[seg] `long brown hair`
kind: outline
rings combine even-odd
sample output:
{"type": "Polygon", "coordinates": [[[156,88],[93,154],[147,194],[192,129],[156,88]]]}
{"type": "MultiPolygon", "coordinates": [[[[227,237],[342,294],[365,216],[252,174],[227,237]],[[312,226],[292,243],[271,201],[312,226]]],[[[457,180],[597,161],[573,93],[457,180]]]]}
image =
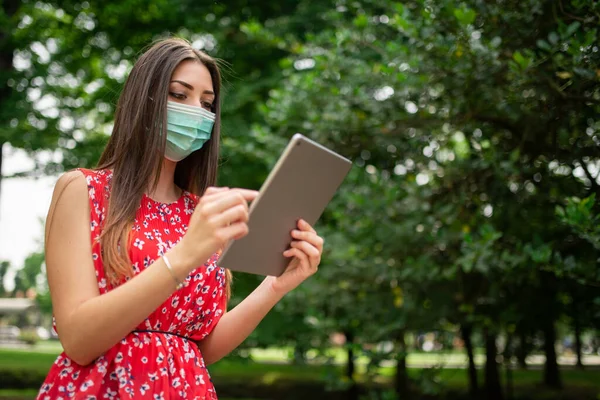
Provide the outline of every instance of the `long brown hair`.
{"type": "MultiPolygon", "coordinates": [[[[100,240],[104,267],[108,279],[113,285],[134,273],[128,253],[131,227],[145,190],[154,190],[157,186],[164,156],[166,136],[160,133],[166,131],[166,108],[170,79],[176,67],[184,60],[195,60],[205,65],[210,72],[214,94],[213,111],[216,116],[210,140],[200,149],[178,163],[175,172],[175,184],[181,188],[199,196],[205,192],[206,188],[216,183],[219,156],[221,75],[216,60],[191,46],[189,42],[178,38],[170,38],[155,42],[136,62],[127,79],[117,104],[112,134],[98,164],[97,169],[113,169],[113,174],[108,211],[100,240]]],[[[227,298],[230,291],[231,273],[227,270],[227,298]]]]}

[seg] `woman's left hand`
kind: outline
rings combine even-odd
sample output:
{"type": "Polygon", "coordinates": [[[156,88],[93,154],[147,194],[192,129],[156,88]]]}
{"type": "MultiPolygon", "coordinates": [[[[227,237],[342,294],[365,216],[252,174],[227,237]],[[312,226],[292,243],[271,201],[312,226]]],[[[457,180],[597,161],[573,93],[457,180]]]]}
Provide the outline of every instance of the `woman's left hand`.
{"type": "Polygon", "coordinates": [[[291,232],[292,240],[290,248],[282,254],[286,257],[293,257],[283,274],[278,277],[269,277],[273,289],[276,294],[282,296],[292,290],[305,280],[316,272],[320,263],[323,249],[323,239],[317,235],[317,233],[305,220],[298,220],[297,228],[291,232]]]}

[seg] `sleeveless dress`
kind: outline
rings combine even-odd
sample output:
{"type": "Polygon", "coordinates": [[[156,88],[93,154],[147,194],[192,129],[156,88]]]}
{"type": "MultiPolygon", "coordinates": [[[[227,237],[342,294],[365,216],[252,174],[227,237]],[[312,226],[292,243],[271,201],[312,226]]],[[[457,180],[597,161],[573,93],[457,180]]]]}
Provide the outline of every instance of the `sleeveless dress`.
{"type": "MultiPolygon", "coordinates": [[[[215,390],[198,347],[194,341],[199,341],[208,336],[226,310],[225,270],[215,265],[219,254],[214,254],[206,263],[193,271],[186,279],[185,286],[176,291],[132,332],[88,366],[81,366],[70,359],[64,352],[58,356],[37,396],[37,400],[76,399],[150,399],[154,400],[179,399],[218,399],[215,390]]],[[[144,194],[136,215],[132,230],[132,243],[129,253],[135,274],[142,271],[179,241],[186,231],[198,198],[187,191],[176,202],[168,204],[156,202],[144,194]]],[[[93,262],[101,296],[112,289],[105,276],[98,241],[107,211],[112,172],[104,170],[97,171],[80,169],[87,181],[89,197],[93,262]]]]}

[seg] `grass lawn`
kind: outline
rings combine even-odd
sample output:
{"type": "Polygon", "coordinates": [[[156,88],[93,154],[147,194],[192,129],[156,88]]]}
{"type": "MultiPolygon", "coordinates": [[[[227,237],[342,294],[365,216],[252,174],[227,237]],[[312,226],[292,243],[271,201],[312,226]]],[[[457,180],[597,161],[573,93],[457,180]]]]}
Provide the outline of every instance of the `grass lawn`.
{"type": "Polygon", "coordinates": [[[32,390],[26,389],[22,390],[4,389],[0,389],[0,399],[5,400],[11,399],[12,400],[22,399],[25,400],[34,399],[37,393],[37,390],[32,390]]]}
{"type": "MultiPolygon", "coordinates": [[[[444,352],[433,352],[431,353],[417,352],[410,353],[407,358],[407,366],[421,367],[425,365],[439,365],[460,367],[466,365],[468,360],[464,351],[446,351],[444,352]]],[[[291,348],[271,348],[267,349],[253,349],[251,352],[252,358],[258,362],[279,362],[284,360],[288,360],[292,350],[291,348]]],[[[331,348],[324,355],[318,356],[317,352],[312,350],[307,353],[308,359],[312,360],[320,358],[330,358],[337,363],[344,363],[347,358],[346,352],[340,348],[331,348]]],[[[477,365],[484,365],[485,361],[485,356],[482,351],[477,351],[475,357],[475,361],[477,365]]],[[[359,356],[356,360],[357,365],[366,365],[368,361],[367,357],[363,356],[359,356]]]]}
{"type": "Polygon", "coordinates": [[[57,354],[50,353],[28,352],[20,350],[10,350],[0,349],[0,368],[10,367],[12,369],[29,369],[38,371],[47,372],[57,357],[57,354]]]}
{"type": "MultiPolygon", "coordinates": [[[[437,365],[451,367],[461,367],[467,365],[467,358],[463,351],[447,351],[445,352],[439,352],[425,353],[417,352],[409,354],[407,361],[407,366],[422,367],[425,365],[437,365]]],[[[270,348],[268,349],[255,349],[251,350],[252,359],[258,362],[287,362],[292,351],[292,348],[270,348]]],[[[51,354],[55,357],[63,350],[59,341],[41,341],[32,348],[24,350],[14,350],[17,351],[22,351],[51,354]]],[[[346,354],[343,349],[333,348],[326,352],[325,357],[329,357],[337,363],[344,363],[346,359],[346,354]]],[[[309,351],[307,355],[309,360],[313,360],[320,363],[324,359],[323,355],[318,357],[316,351],[309,351]]],[[[485,361],[485,357],[481,351],[476,351],[476,355],[475,360],[477,365],[483,365],[485,361]]],[[[366,365],[368,361],[366,357],[361,356],[357,358],[357,365],[366,365]]]]}
{"type": "MultiPolygon", "coordinates": [[[[267,361],[280,361],[288,356],[285,350],[258,351],[255,357],[256,362],[245,362],[226,359],[209,367],[210,372],[219,391],[219,382],[246,384],[251,382],[268,386],[276,382],[286,381],[300,383],[305,382],[309,383],[324,382],[328,376],[342,376],[343,366],[312,365],[300,366],[296,365],[264,363],[267,361]]],[[[600,399],[600,369],[590,369],[582,371],[571,369],[560,371],[565,388],[562,393],[567,397],[557,397],[556,393],[545,389],[540,384],[542,377],[542,370],[513,370],[513,380],[514,394],[539,399],[600,399]],[[576,392],[581,394],[572,397],[576,392]]],[[[35,351],[0,349],[0,369],[7,369],[35,371],[43,375],[47,372],[61,349],[52,343],[46,343],[40,346],[36,346],[35,351]]],[[[435,381],[445,390],[465,393],[468,383],[467,370],[447,367],[439,370],[435,381]]],[[[21,400],[34,398],[36,390],[23,390],[13,391],[0,389],[0,400],[17,399],[21,400]]],[[[377,383],[391,385],[394,372],[394,366],[385,366],[379,369],[377,383]]],[[[414,377],[427,372],[419,368],[409,368],[409,374],[414,377]]],[[[365,367],[359,367],[357,377],[357,381],[364,382],[366,377],[363,373],[365,367]]],[[[483,383],[483,370],[479,369],[479,383],[483,383]]],[[[505,386],[505,371],[501,369],[501,380],[505,386]]],[[[438,357],[456,356],[452,354],[437,354],[438,357]]],[[[416,354],[417,360],[422,354],[416,354]]],[[[424,354],[429,357],[437,355],[424,354]]]]}

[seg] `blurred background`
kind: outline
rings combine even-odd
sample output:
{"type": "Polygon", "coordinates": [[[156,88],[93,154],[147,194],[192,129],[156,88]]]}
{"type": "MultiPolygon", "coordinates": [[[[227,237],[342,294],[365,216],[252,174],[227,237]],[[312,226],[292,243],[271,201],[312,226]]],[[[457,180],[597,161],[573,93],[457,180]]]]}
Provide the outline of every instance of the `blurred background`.
{"type": "MultiPolygon", "coordinates": [[[[176,34],[221,61],[224,77],[222,155],[219,184],[258,189],[289,138],[298,131],[352,159],[354,168],[319,222],[318,229],[327,244],[320,272],[282,300],[238,351],[209,368],[221,399],[598,399],[600,395],[600,199],[600,2],[589,0],[404,0],[282,0],[277,2],[178,0],[2,0],[0,12],[0,161],[0,399],[31,399],[62,347],[51,331],[51,304],[46,284],[42,241],[43,223],[57,176],[69,168],[94,166],[111,132],[114,108],[125,78],[140,52],[154,40],[176,34]]],[[[260,277],[239,273],[234,276],[232,307],[258,284],[260,277]]]]}

